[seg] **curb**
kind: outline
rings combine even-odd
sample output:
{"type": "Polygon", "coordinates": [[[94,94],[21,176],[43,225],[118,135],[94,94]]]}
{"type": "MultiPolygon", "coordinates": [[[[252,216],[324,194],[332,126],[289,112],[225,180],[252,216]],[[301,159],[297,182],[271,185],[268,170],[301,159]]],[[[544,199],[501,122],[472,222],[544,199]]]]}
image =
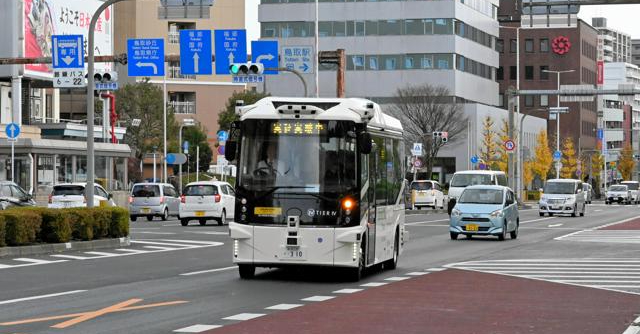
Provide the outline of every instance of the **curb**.
{"type": "Polygon", "coordinates": [[[406,209],[405,211],[405,215],[414,215],[423,214],[421,215],[428,214],[446,214],[448,213],[446,209],[441,209],[421,210],[412,210],[406,209]]]}
{"type": "Polygon", "coordinates": [[[11,257],[48,254],[55,253],[74,251],[94,250],[130,246],[130,237],[124,237],[122,238],[108,239],[104,239],[89,241],[81,241],[65,243],[49,244],[44,244],[25,246],[9,247],[9,246],[0,248],[0,258],[5,257],[11,257]]]}

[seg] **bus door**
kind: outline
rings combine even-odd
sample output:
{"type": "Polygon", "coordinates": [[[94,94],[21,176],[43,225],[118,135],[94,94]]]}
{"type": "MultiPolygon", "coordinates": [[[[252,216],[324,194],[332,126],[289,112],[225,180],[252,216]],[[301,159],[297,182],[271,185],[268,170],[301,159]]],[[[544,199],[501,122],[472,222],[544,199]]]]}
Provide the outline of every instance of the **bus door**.
{"type": "Polygon", "coordinates": [[[372,151],[368,156],[369,168],[368,167],[369,175],[369,185],[367,197],[369,202],[369,214],[367,226],[367,264],[371,264],[375,263],[376,253],[376,240],[377,212],[378,208],[376,204],[376,188],[377,178],[379,146],[374,144],[372,151]]]}

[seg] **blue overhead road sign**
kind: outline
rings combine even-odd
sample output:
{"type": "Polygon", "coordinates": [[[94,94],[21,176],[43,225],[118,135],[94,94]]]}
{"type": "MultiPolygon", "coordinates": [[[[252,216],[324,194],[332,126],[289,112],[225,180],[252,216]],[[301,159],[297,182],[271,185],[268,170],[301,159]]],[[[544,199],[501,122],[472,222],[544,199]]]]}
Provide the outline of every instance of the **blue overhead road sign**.
{"type": "Polygon", "coordinates": [[[7,137],[11,139],[17,138],[19,135],[21,131],[21,130],[20,126],[16,123],[8,123],[5,129],[7,137]]]}
{"type": "MultiPolygon", "coordinates": [[[[278,62],[279,64],[278,55],[278,41],[251,41],[252,57],[252,63],[259,63],[263,64],[265,69],[270,68],[278,68],[278,62]]],[[[278,74],[278,70],[265,70],[263,74],[278,74]]]]}
{"type": "Polygon", "coordinates": [[[216,74],[230,74],[229,67],[231,63],[243,63],[247,62],[246,30],[215,30],[215,50],[216,60],[215,62],[216,74]]]}
{"type": "Polygon", "coordinates": [[[84,68],[84,54],[83,35],[52,35],[52,64],[54,69],[80,68],[84,68]]]}
{"type": "Polygon", "coordinates": [[[212,49],[211,30],[180,30],[180,63],[181,73],[187,75],[208,75],[212,74],[212,49]]]}
{"type": "Polygon", "coordinates": [[[129,39],[127,43],[128,71],[128,76],[164,76],[165,69],[164,62],[165,57],[164,48],[164,39],[129,39]]]}
{"type": "Polygon", "coordinates": [[[309,46],[288,46],[282,48],[283,58],[283,66],[291,70],[295,70],[300,72],[306,74],[314,73],[313,62],[313,47],[309,46]]]}

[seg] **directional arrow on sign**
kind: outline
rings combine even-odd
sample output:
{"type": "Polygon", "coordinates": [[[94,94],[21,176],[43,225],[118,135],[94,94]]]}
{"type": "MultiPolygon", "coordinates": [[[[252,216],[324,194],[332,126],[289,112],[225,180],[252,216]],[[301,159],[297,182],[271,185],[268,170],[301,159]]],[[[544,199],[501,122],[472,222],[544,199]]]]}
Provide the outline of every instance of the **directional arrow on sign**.
{"type": "Polygon", "coordinates": [[[138,68],[145,67],[150,67],[153,69],[153,73],[154,75],[157,74],[158,70],[158,69],[156,65],[157,64],[151,63],[138,62],[137,64],[136,62],[136,67],[140,67],[138,68]]]}
{"type": "Polygon", "coordinates": [[[68,65],[70,65],[75,59],[76,58],[69,56],[64,57],[66,58],[62,58],[63,62],[67,64],[68,65]]]}
{"type": "Polygon", "coordinates": [[[197,52],[193,54],[194,68],[194,72],[198,73],[199,71],[199,56],[197,52]]]}
{"type": "Polygon", "coordinates": [[[12,123],[9,128],[10,134],[10,138],[14,138],[16,137],[15,132],[17,131],[16,126],[16,125],[12,123]]]}
{"type": "Polygon", "coordinates": [[[268,60],[269,61],[274,59],[274,55],[270,54],[265,54],[257,57],[255,61],[256,63],[260,63],[264,61],[264,60],[268,60]]]}
{"type": "Polygon", "coordinates": [[[233,53],[230,53],[228,57],[229,63],[229,64],[233,64],[234,62],[235,57],[234,57],[233,53]]]}
{"type": "Polygon", "coordinates": [[[304,71],[304,72],[308,71],[309,67],[305,62],[301,67],[300,65],[300,69],[304,71]]]}

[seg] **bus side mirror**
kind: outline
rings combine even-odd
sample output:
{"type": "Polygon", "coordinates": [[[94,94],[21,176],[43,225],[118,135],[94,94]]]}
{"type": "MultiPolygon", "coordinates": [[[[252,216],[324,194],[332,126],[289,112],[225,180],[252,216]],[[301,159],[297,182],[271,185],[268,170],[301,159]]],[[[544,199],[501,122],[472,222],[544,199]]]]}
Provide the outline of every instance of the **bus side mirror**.
{"type": "Polygon", "coordinates": [[[227,141],[225,145],[225,158],[227,161],[231,161],[235,160],[236,156],[237,146],[237,142],[235,141],[227,141]]]}
{"type": "Polygon", "coordinates": [[[359,149],[361,154],[370,154],[372,150],[372,142],[371,135],[367,132],[361,132],[358,136],[358,141],[359,149]]]}

